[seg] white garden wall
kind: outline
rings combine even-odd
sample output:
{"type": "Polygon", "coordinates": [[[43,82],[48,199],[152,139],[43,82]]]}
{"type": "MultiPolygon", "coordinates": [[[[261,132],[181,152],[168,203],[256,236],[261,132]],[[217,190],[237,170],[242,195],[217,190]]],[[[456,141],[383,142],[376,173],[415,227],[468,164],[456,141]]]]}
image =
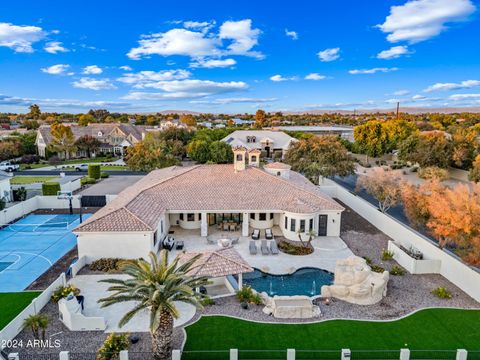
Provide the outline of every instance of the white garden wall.
{"type": "Polygon", "coordinates": [[[381,213],[378,209],[362,198],[353,194],[343,187],[326,178],[320,188],[323,191],[324,184],[332,196],[337,198],[351,208],[361,216],[397,242],[408,248],[412,246],[422,252],[425,259],[439,260],[441,262],[440,269],[440,274],[460,288],[474,299],[480,302],[480,272],[467,265],[459,258],[450,252],[440,249],[438,245],[422,235],[388,215],[381,213]],[[333,194],[332,187],[336,189],[333,194]]]}
{"type": "Polygon", "coordinates": [[[22,329],[24,319],[31,315],[38,314],[45,305],[49,302],[51,297],[53,293],[56,288],[62,285],[66,285],[65,275],[62,273],[53,283],[36,298],[19,314],[7,325],[0,331],[0,339],[2,340],[2,344],[6,344],[6,342],[15,338],[19,334],[22,329]]]}

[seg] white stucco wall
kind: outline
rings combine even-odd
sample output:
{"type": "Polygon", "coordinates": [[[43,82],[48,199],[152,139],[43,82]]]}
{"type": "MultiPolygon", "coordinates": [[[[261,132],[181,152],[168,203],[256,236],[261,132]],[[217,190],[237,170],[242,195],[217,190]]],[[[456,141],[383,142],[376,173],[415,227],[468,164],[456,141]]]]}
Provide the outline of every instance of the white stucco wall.
{"type": "Polygon", "coordinates": [[[261,222],[260,218],[260,214],[258,213],[254,213],[256,219],[252,219],[249,213],[249,221],[250,227],[254,228],[255,229],[265,229],[272,228],[274,224],[274,219],[270,219],[270,213],[265,213],[266,215],[266,220],[261,222]]]}
{"type": "Polygon", "coordinates": [[[201,227],[200,213],[195,213],[194,216],[194,221],[188,221],[188,214],[184,212],[182,221],[179,217],[179,226],[184,229],[200,229],[201,227]]]}
{"type": "Polygon", "coordinates": [[[300,221],[305,220],[305,231],[302,238],[307,238],[307,234],[309,230],[309,225],[310,219],[313,219],[313,229],[316,235],[318,234],[318,226],[319,228],[318,219],[319,215],[327,215],[327,232],[326,236],[340,236],[341,212],[333,211],[322,211],[322,212],[310,214],[302,214],[286,212],[280,216],[278,225],[282,231],[283,235],[288,239],[297,241],[299,240],[297,232],[300,226],[300,221]],[[291,218],[295,219],[295,231],[291,231],[291,218]],[[285,216],[288,217],[288,225],[287,229],[285,229],[285,216]]]}
{"type": "Polygon", "coordinates": [[[87,264],[101,258],[119,258],[126,259],[147,258],[150,251],[153,251],[153,233],[130,232],[126,233],[108,233],[78,233],[77,241],[79,258],[85,255],[87,264]]]}

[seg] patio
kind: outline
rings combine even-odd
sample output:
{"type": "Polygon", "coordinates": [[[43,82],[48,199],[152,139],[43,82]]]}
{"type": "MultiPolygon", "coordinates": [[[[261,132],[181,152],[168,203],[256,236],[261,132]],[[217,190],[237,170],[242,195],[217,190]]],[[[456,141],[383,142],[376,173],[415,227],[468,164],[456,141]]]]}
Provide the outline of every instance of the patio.
{"type": "MultiPolygon", "coordinates": [[[[120,279],[126,279],[128,275],[110,274],[108,275],[78,275],[69,281],[80,289],[82,294],[85,298],[83,314],[88,317],[103,317],[107,326],[105,332],[149,332],[149,312],[145,311],[138,314],[134,317],[126,325],[121,328],[118,325],[120,319],[135,306],[134,302],[129,302],[119,303],[105,308],[101,308],[97,301],[101,298],[107,297],[109,293],[107,290],[110,285],[105,283],[98,283],[99,280],[115,278],[120,279]]],[[[181,315],[179,319],[174,319],[174,326],[178,327],[184,324],[194,317],[197,309],[192,305],[181,302],[176,302],[176,305],[181,315]]]]}
{"type": "MultiPolygon", "coordinates": [[[[238,243],[233,246],[243,258],[251,266],[273,274],[281,274],[290,273],[302,267],[314,267],[324,269],[328,271],[333,272],[335,268],[335,264],[338,259],[344,259],[353,254],[352,252],[340,237],[317,237],[311,242],[315,250],[311,255],[297,256],[289,255],[281,252],[277,255],[262,255],[260,251],[256,255],[250,255],[249,248],[250,236],[246,237],[242,236],[240,231],[227,232],[218,230],[216,226],[209,227],[210,239],[214,239],[213,243],[208,243],[206,237],[200,237],[198,229],[190,230],[183,229],[177,226],[174,226],[169,229],[174,233],[170,235],[177,241],[183,241],[184,245],[183,250],[172,250],[170,255],[175,256],[180,252],[193,252],[214,251],[220,248],[216,241],[223,238],[239,238],[238,243]]],[[[281,231],[278,227],[274,227],[273,232],[274,236],[281,236],[281,231]]],[[[260,240],[255,241],[259,250],[260,249],[260,240]]],[[[266,239],[262,230],[260,239],[266,239]]],[[[250,229],[250,235],[254,229],[250,229]]]]}

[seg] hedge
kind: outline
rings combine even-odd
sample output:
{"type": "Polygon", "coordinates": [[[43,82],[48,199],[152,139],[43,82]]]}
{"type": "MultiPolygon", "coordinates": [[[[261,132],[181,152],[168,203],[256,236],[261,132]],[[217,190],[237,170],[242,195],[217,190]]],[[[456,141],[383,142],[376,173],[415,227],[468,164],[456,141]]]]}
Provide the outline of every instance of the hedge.
{"type": "Polygon", "coordinates": [[[42,194],[45,196],[54,195],[56,196],[61,189],[60,184],[61,183],[55,182],[46,182],[42,184],[42,194]]]}
{"type": "Polygon", "coordinates": [[[88,169],[88,175],[90,178],[99,179],[100,179],[101,175],[101,169],[99,164],[89,164],[88,169]]]}

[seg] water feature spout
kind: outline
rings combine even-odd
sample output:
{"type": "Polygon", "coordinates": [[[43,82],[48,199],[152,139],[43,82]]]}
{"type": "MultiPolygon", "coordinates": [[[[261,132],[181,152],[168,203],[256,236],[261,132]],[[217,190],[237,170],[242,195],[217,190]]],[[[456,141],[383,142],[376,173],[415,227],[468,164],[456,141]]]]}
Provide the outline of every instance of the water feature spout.
{"type": "Polygon", "coordinates": [[[316,281],[314,280],[313,279],[312,288],[311,294],[314,295],[316,294],[316,281]]]}

